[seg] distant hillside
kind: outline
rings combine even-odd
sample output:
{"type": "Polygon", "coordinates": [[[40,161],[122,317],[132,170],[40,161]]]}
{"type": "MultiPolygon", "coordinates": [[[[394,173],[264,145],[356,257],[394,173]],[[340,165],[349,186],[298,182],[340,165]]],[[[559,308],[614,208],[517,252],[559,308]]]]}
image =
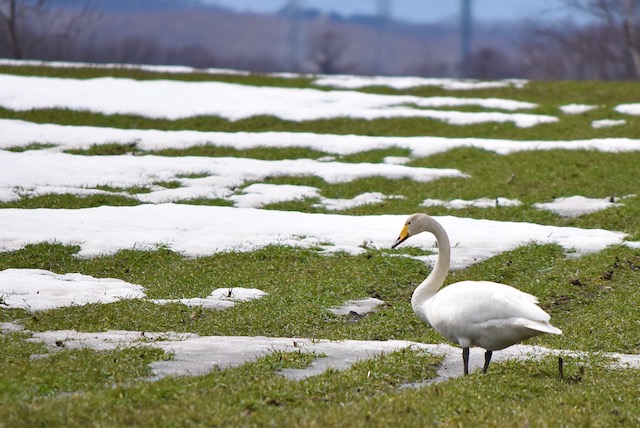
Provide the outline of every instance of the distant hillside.
{"type": "MultiPolygon", "coordinates": [[[[363,15],[346,17],[307,9],[297,14],[295,21],[285,8],[275,14],[240,12],[204,4],[197,0],[89,0],[89,6],[96,12],[79,35],[70,40],[41,43],[29,49],[27,57],[38,59],[104,62],[121,62],[159,64],[178,64],[204,68],[209,67],[234,68],[260,72],[291,71],[329,74],[342,73],[360,74],[437,76],[448,77],[460,75],[460,44],[457,23],[419,24],[395,21],[383,25],[377,17],[363,15]]],[[[497,27],[475,26],[473,48],[480,50],[480,78],[519,77],[518,70],[511,58],[518,53],[517,39],[521,28],[514,24],[497,27]]],[[[53,0],[50,4],[73,10],[86,3],[79,0],[53,0]]]]}
{"type": "MultiPolygon", "coordinates": [[[[187,9],[214,10],[220,10],[224,8],[214,5],[206,5],[197,0],[89,0],[88,3],[92,9],[110,13],[132,13],[145,12],[168,11],[175,11],[187,9]]],[[[63,5],[67,7],[80,7],[84,6],[85,2],[77,0],[52,0],[52,3],[63,5]]]]}

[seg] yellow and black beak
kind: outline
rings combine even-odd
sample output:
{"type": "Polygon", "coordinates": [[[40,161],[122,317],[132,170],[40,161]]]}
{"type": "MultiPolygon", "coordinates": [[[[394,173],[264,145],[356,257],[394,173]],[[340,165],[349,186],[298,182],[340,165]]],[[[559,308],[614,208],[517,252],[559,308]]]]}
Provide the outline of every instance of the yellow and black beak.
{"type": "Polygon", "coordinates": [[[408,225],[409,224],[405,224],[401,231],[399,236],[392,246],[391,245],[392,250],[394,248],[409,238],[408,225]]]}

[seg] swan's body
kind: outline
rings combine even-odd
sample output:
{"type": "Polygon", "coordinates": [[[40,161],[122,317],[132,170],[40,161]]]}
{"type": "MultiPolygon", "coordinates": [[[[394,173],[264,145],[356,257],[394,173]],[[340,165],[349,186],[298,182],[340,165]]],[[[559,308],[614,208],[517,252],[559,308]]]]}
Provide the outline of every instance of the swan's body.
{"type": "Polygon", "coordinates": [[[507,285],[488,281],[465,281],[452,284],[439,291],[448,273],[450,262],[450,243],[445,230],[436,220],[425,214],[413,214],[406,222],[399,237],[391,248],[395,247],[411,236],[426,231],[432,233],[436,238],[439,250],[437,262],[432,272],[414,291],[411,302],[413,310],[422,321],[430,325],[446,339],[461,346],[463,350],[464,374],[468,373],[469,347],[476,346],[486,349],[484,371],[486,372],[494,350],[501,350],[531,337],[545,333],[561,334],[561,331],[549,323],[550,316],[537,305],[537,298],[507,285]]]}

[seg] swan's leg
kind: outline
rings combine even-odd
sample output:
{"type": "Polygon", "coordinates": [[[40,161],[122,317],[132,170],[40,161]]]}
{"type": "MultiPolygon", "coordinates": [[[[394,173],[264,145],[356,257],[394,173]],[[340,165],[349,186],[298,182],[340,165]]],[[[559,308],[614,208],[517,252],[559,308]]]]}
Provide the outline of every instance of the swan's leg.
{"type": "Polygon", "coordinates": [[[462,353],[464,368],[464,375],[468,375],[469,371],[469,349],[467,346],[465,349],[464,347],[462,353]]]}
{"type": "Polygon", "coordinates": [[[490,361],[492,357],[492,352],[491,350],[487,350],[485,353],[485,362],[483,368],[483,373],[486,373],[488,369],[490,361]]]}

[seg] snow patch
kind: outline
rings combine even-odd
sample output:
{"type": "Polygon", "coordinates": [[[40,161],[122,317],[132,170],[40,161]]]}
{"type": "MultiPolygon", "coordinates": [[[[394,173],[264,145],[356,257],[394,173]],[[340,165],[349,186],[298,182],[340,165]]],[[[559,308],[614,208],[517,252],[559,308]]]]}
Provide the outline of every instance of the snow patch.
{"type": "Polygon", "coordinates": [[[563,113],[572,115],[579,114],[598,108],[599,107],[594,105],[578,104],[569,104],[558,107],[563,113]]]}
{"type": "Polygon", "coordinates": [[[493,81],[481,81],[470,79],[430,78],[403,76],[364,76],[342,75],[321,76],[314,80],[313,84],[319,86],[328,86],[347,89],[357,89],[372,86],[384,86],[396,89],[407,89],[422,86],[435,86],[447,90],[469,90],[512,87],[521,88],[528,82],[526,80],[516,79],[509,79],[493,81]]]}
{"type": "Polygon", "coordinates": [[[373,312],[377,307],[386,304],[383,300],[376,298],[363,298],[365,299],[348,300],[344,304],[337,307],[329,308],[329,311],[338,316],[347,315],[354,313],[358,315],[364,315],[368,313],[373,312]]]}
{"type": "Polygon", "coordinates": [[[632,115],[640,115],[640,103],[631,103],[627,104],[622,104],[615,107],[614,110],[620,113],[632,115]]]}
{"type": "Polygon", "coordinates": [[[179,303],[192,307],[201,307],[205,309],[210,309],[223,310],[234,306],[238,302],[244,302],[258,299],[269,294],[261,290],[252,288],[232,287],[234,288],[220,288],[216,289],[208,296],[204,298],[163,299],[154,299],[151,301],[158,304],[179,303]]]}
{"type": "Polygon", "coordinates": [[[591,126],[594,128],[602,128],[609,127],[618,126],[626,124],[626,120],[618,120],[604,119],[602,120],[596,120],[592,122],[591,126]]]}
{"type": "Polygon", "coordinates": [[[581,215],[587,214],[617,206],[624,205],[616,202],[620,199],[611,197],[607,198],[589,198],[582,196],[572,196],[568,197],[555,198],[552,202],[544,203],[537,203],[533,205],[539,209],[549,210],[563,217],[577,217],[581,215]]]}
{"type": "Polygon", "coordinates": [[[0,272],[0,307],[9,308],[21,308],[33,311],[52,309],[60,307],[76,305],[80,306],[91,303],[109,303],[125,299],[139,299],[147,297],[142,286],[111,278],[97,278],[77,273],[57,274],[49,271],[37,269],[7,269],[0,272]]]}
{"type": "Polygon", "coordinates": [[[469,207],[485,208],[506,207],[517,206],[521,205],[521,201],[499,197],[494,199],[490,198],[481,198],[473,200],[469,200],[455,199],[450,201],[446,201],[437,199],[427,199],[422,202],[421,206],[429,207],[436,206],[442,206],[449,209],[463,209],[469,207]]]}

